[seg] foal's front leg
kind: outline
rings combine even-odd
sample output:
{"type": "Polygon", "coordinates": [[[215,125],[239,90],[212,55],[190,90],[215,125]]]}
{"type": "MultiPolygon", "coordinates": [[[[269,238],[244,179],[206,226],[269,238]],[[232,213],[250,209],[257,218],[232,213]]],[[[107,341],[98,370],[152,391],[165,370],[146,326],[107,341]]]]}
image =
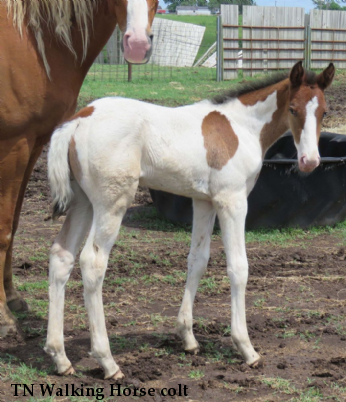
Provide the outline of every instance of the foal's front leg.
{"type": "Polygon", "coordinates": [[[184,295],[178,318],[178,333],[183,342],[185,351],[192,353],[197,352],[199,346],[194,336],[192,327],[193,325],[193,303],[200,280],[207,267],[210,253],[210,243],[216,215],[213,206],[210,202],[198,200],[193,200],[193,226],[190,252],[188,258],[188,276],[184,295]]]}
{"type": "Polygon", "coordinates": [[[231,282],[231,335],[234,343],[243,356],[247,364],[251,366],[257,365],[260,359],[259,355],[254,349],[249,338],[246,321],[245,300],[245,293],[248,276],[248,264],[245,245],[245,221],[247,210],[247,199],[246,194],[239,193],[237,194],[230,194],[226,196],[222,196],[222,199],[215,200],[215,205],[219,219],[222,232],[222,236],[226,254],[227,262],[227,273],[231,282]]]}

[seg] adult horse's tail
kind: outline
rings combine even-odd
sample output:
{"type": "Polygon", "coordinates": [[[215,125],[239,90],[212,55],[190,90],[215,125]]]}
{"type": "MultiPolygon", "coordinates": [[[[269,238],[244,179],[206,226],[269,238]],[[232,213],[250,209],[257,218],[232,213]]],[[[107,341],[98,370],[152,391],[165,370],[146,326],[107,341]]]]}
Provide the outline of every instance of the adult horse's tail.
{"type": "Polygon", "coordinates": [[[56,129],[52,136],[51,143],[48,155],[48,175],[53,201],[53,209],[52,218],[54,219],[62,215],[68,208],[73,198],[73,192],[70,181],[69,150],[69,146],[72,135],[74,134],[78,126],[78,119],[67,123],[56,129]]]}

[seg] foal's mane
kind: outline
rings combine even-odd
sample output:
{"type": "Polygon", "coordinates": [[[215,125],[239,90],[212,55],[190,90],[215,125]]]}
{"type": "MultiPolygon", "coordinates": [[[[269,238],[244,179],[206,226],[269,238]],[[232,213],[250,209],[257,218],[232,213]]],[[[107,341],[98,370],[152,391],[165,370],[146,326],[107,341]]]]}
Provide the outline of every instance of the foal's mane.
{"type": "Polygon", "coordinates": [[[70,51],[76,56],[71,37],[71,18],[75,19],[77,27],[81,34],[83,46],[83,59],[85,58],[89,42],[90,27],[93,17],[93,12],[100,0],[5,0],[7,6],[8,14],[12,13],[13,19],[13,23],[18,29],[21,35],[25,21],[34,34],[37,42],[39,52],[42,57],[47,74],[50,75],[50,68],[46,57],[43,37],[42,24],[47,24],[60,41],[65,44],[70,51]]]}
{"type": "MultiPolygon", "coordinates": [[[[241,84],[234,88],[222,94],[216,96],[211,100],[213,104],[222,104],[227,102],[230,100],[252,92],[260,90],[276,84],[288,78],[290,73],[286,71],[274,74],[271,74],[266,77],[262,79],[251,81],[246,82],[241,84]]],[[[316,83],[316,79],[317,77],[315,73],[311,71],[305,71],[304,83],[308,85],[312,85],[316,83]]]]}

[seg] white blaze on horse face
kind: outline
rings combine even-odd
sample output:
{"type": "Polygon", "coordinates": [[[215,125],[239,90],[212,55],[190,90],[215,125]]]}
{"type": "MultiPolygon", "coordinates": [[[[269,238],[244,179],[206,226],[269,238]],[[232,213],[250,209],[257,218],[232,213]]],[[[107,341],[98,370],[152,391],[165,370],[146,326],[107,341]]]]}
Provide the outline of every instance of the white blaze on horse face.
{"type": "Polygon", "coordinates": [[[300,170],[304,172],[310,172],[318,166],[320,162],[320,157],[318,148],[317,125],[317,120],[316,111],[319,105],[317,95],[312,100],[307,103],[306,108],[306,118],[303,130],[302,131],[300,140],[299,144],[295,144],[298,152],[298,156],[299,166],[300,170]]]}
{"type": "Polygon", "coordinates": [[[124,56],[127,61],[131,63],[146,63],[150,57],[152,44],[147,32],[149,24],[148,15],[148,6],[146,0],[129,0],[127,8],[127,28],[123,40],[124,56]]]}

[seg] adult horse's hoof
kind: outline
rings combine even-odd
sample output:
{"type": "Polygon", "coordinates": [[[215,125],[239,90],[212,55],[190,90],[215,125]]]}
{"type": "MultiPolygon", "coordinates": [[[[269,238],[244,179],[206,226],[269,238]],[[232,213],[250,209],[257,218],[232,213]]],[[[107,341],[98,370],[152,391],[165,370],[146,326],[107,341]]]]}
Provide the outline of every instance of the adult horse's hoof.
{"type": "Polygon", "coordinates": [[[75,371],[72,365],[68,368],[68,369],[61,373],[58,374],[61,376],[65,376],[74,375],[75,373],[75,371]]]}
{"type": "Polygon", "coordinates": [[[121,370],[118,370],[115,374],[109,377],[105,377],[105,380],[113,380],[117,381],[122,380],[125,376],[122,372],[121,370]]]}
{"type": "Polygon", "coordinates": [[[0,337],[5,337],[9,335],[14,335],[18,333],[18,330],[16,325],[16,321],[6,304],[1,306],[0,307],[0,337]]]}
{"type": "Polygon", "coordinates": [[[7,305],[9,309],[13,312],[25,312],[29,311],[29,308],[27,302],[20,296],[10,301],[7,301],[7,305]]]}
{"type": "Polygon", "coordinates": [[[0,338],[5,338],[5,337],[14,335],[18,333],[18,330],[16,325],[15,324],[13,325],[0,325],[0,338]]]}

